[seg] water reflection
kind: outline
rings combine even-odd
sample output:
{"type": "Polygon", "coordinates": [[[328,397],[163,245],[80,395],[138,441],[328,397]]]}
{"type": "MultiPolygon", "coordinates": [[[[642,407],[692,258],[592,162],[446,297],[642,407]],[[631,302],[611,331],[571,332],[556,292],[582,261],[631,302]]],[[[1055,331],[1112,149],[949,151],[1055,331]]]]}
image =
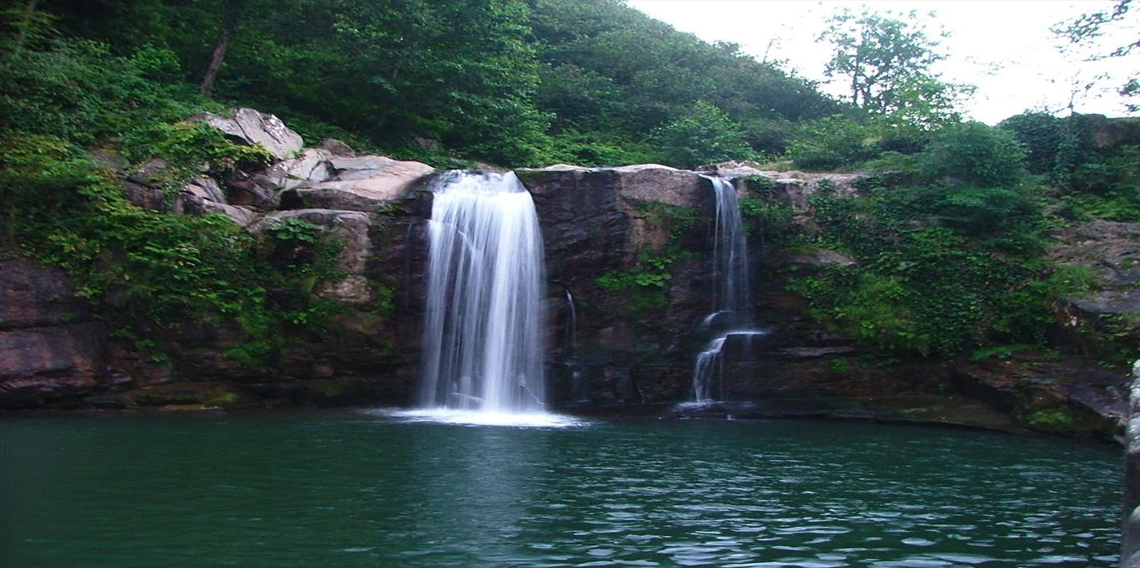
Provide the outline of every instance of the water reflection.
{"type": "Polygon", "coordinates": [[[512,428],[411,423],[372,416],[335,414],[235,418],[153,417],[132,419],[48,418],[1,421],[0,541],[10,567],[114,566],[124,568],[227,565],[291,567],[484,566],[1112,566],[1116,558],[1119,472],[1116,449],[1048,439],[926,429],[798,422],[598,422],[580,428],[512,428]]]}

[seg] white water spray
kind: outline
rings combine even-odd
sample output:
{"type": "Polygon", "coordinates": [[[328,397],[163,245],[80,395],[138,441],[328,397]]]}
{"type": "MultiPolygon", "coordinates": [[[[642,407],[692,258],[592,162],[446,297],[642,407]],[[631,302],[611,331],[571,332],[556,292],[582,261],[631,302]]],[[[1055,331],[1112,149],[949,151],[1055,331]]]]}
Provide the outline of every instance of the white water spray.
{"type": "Polygon", "coordinates": [[[713,312],[702,321],[702,327],[710,326],[719,321],[742,331],[730,332],[709,342],[697,358],[693,374],[693,396],[696,403],[706,403],[723,397],[724,347],[728,337],[739,334],[754,335],[762,333],[746,329],[751,322],[750,294],[747,243],[735,188],[729,181],[718,177],[705,177],[711,182],[716,198],[716,212],[714,242],[716,293],[713,312]]]}
{"type": "Polygon", "coordinates": [[[449,172],[436,185],[429,229],[430,243],[420,404],[425,408],[474,411],[488,415],[542,413],[545,405],[542,334],[545,275],[542,239],[532,198],[513,173],[492,174],[449,172]]]}

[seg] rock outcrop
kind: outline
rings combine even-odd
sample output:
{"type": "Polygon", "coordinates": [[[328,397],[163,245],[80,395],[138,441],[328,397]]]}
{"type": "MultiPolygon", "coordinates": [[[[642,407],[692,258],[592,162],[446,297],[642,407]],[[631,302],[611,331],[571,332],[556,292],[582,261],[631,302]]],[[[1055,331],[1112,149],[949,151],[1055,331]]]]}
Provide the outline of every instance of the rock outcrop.
{"type": "MultiPolygon", "coordinates": [[[[378,156],[344,157],[331,156],[313,166],[308,183],[292,185],[286,182],[287,192],[282,198],[284,208],[311,208],[359,211],[371,213],[384,212],[398,206],[399,202],[413,196],[411,190],[417,187],[426,176],[434,173],[434,168],[418,162],[400,161],[378,156]]],[[[302,163],[301,171],[309,169],[309,163],[302,163]]],[[[310,156],[305,160],[313,160],[316,156],[310,156]]]]}
{"type": "Polygon", "coordinates": [[[24,258],[0,262],[0,408],[22,408],[39,406],[55,398],[81,395],[95,391],[100,386],[105,364],[103,344],[104,330],[100,324],[92,320],[92,314],[85,302],[75,297],[71,283],[63,272],[57,269],[44,268],[24,258]]]}
{"type": "MultiPolygon", "coordinates": [[[[271,365],[250,367],[238,361],[243,339],[238,325],[192,322],[147,332],[170,363],[157,362],[131,345],[109,337],[82,302],[74,298],[63,274],[25,261],[8,261],[0,275],[0,407],[188,405],[406,403],[415,390],[422,330],[427,225],[431,212],[431,185],[438,173],[426,164],[357,153],[334,139],[309,148],[275,116],[238,108],[227,115],[198,117],[240,143],[265,145],[275,159],[259,169],[204,173],[170,196],[167,164],[155,159],[125,176],[124,190],[131,202],[157,211],[189,215],[222,214],[256,237],[295,220],[341,243],[334,263],[339,277],[313,288],[315,295],[340,307],[325,335],[282,349],[271,365]]],[[[823,190],[841,198],[858,195],[859,175],[762,171],[755,163],[724,163],[700,173],[651,164],[601,169],[561,165],[515,172],[533,196],[544,237],[548,274],[548,369],[554,406],[582,409],[658,404],[665,408],[691,397],[693,364],[718,322],[703,322],[712,309],[715,290],[715,196],[709,174],[731,179],[740,195],[791,209],[796,223],[812,223],[812,196],[823,190]]],[[[810,320],[804,299],[787,290],[788,280],[856,262],[840,252],[818,248],[780,249],[754,234],[749,245],[754,308],[763,333],[732,333],[725,341],[725,398],[761,402],[716,411],[745,416],[839,416],[1021,428],[1111,437],[1123,418],[1120,376],[1078,362],[1000,361],[949,364],[884,362],[810,320]]],[[[1090,267],[1102,284],[1096,293],[1068,299],[1069,317],[1094,321],[1135,313],[1138,231],[1135,225],[1098,222],[1067,229],[1053,258],[1090,267]]]]}
{"type": "Polygon", "coordinates": [[[275,158],[279,160],[290,158],[301,151],[303,147],[303,140],[297,133],[286,127],[278,117],[248,108],[237,108],[221,115],[205,114],[195,118],[203,121],[238,142],[250,145],[260,145],[275,158]]]}

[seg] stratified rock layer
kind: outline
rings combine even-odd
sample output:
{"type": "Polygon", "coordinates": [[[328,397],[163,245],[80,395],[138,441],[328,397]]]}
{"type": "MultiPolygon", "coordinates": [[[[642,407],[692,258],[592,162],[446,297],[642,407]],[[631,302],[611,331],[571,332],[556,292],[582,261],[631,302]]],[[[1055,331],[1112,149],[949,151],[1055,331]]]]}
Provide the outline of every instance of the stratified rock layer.
{"type": "MultiPolygon", "coordinates": [[[[231,322],[187,323],[146,332],[170,364],[106,334],[83,302],[75,298],[63,273],[22,260],[6,262],[0,278],[0,407],[79,406],[408,403],[419,373],[431,184],[439,173],[426,164],[358,153],[334,139],[309,148],[277,118],[246,108],[201,118],[241,144],[263,144],[275,158],[262,169],[203,173],[170,196],[168,165],[157,159],[124,174],[124,194],[137,205],[166,213],[192,215],[221,214],[255,236],[292,219],[313,226],[342,243],[334,264],[340,276],[312,292],[343,307],[326,334],[287,348],[265,368],[242,366],[232,352],[243,344],[240,329],[231,322]]],[[[716,285],[713,175],[732,180],[740,195],[791,208],[796,223],[812,223],[812,196],[823,190],[841,198],[857,196],[859,175],[762,171],[756,164],[739,161],[696,172],[649,164],[600,169],[562,165],[516,171],[534,199],[546,247],[548,377],[551,406],[581,410],[653,405],[665,408],[691,397],[694,360],[713,335],[730,332],[709,315],[716,285]]],[[[746,416],[837,416],[952,423],[1112,437],[1123,419],[1123,375],[1077,361],[894,362],[876,359],[842,336],[822,328],[808,316],[805,300],[787,289],[788,281],[857,262],[840,252],[819,248],[780,250],[754,235],[749,243],[753,307],[761,333],[730,333],[725,343],[724,398],[739,402],[710,412],[746,416]]],[[[1139,231],[1131,224],[1096,222],[1067,229],[1052,254],[1057,261],[1088,266],[1101,282],[1097,292],[1067,299],[1062,319],[1075,325],[1135,314],[1139,231]]]]}

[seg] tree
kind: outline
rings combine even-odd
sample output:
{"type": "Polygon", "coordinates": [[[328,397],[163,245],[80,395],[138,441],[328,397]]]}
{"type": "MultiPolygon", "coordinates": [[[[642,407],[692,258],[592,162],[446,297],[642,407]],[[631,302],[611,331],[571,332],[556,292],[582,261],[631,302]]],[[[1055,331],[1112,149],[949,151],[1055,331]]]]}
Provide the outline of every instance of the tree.
{"type": "MultiPolygon", "coordinates": [[[[1132,28],[1125,28],[1125,23],[1129,22],[1132,5],[1132,0],[1117,0],[1111,8],[1083,14],[1072,20],[1056,24],[1052,29],[1053,33],[1067,43],[1060,49],[1067,52],[1075,51],[1083,47],[1092,50],[1083,56],[1084,60],[1089,62],[1130,56],[1140,45],[1140,37],[1135,36],[1132,28]],[[1106,35],[1115,35],[1119,37],[1109,39],[1117,43],[1106,50],[1095,44],[1106,35]]],[[[1135,102],[1140,95],[1140,80],[1134,73],[1117,91],[1127,99],[1126,106],[1130,112],[1140,111],[1140,103],[1135,102]]],[[[1099,75],[1082,88],[1087,91],[1097,82],[1107,76],[1099,75]]],[[[1069,103],[1071,113],[1073,104],[1069,103]]]]}
{"type": "Polygon", "coordinates": [[[828,27],[818,38],[833,44],[833,56],[824,70],[827,77],[843,76],[849,81],[852,105],[877,114],[897,114],[913,123],[937,123],[958,118],[953,109],[957,99],[972,92],[971,87],[943,82],[930,68],[946,57],[937,51],[939,44],[928,36],[925,30],[915,23],[916,14],[912,11],[903,19],[868,11],[856,15],[847,9],[830,18],[828,27]]]}

